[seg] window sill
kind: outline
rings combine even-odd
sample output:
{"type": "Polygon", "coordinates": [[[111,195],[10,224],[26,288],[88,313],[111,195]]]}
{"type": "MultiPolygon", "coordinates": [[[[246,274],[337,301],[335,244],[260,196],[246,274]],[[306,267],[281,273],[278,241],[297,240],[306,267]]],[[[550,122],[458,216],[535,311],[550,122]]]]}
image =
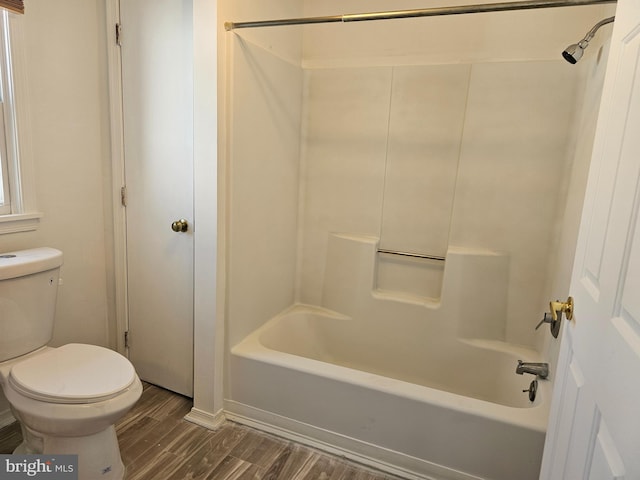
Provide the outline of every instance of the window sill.
{"type": "Polygon", "coordinates": [[[0,235],[5,234],[30,231],[36,230],[38,227],[43,214],[39,212],[34,213],[1,215],[0,218],[0,235]]]}

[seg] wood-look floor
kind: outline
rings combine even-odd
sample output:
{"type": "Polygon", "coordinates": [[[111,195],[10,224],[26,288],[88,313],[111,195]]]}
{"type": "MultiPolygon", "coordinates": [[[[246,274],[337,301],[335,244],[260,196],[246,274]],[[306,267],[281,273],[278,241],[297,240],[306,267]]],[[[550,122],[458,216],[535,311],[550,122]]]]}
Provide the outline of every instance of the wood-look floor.
{"type": "MultiPolygon", "coordinates": [[[[313,449],[230,422],[226,423],[215,432],[188,422],[183,419],[192,407],[191,400],[153,385],[145,384],[142,396],[138,403],[116,426],[122,457],[127,470],[126,480],[174,480],[197,479],[236,480],[399,480],[395,477],[367,469],[340,458],[322,453],[313,449]]],[[[0,429],[0,453],[10,453],[22,441],[18,423],[0,429]]]]}

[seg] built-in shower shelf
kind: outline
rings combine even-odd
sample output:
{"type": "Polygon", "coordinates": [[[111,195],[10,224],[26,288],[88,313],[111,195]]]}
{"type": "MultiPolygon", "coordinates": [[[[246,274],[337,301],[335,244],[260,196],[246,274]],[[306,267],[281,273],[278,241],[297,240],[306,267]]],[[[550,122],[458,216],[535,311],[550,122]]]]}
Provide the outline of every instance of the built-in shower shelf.
{"type": "Polygon", "coordinates": [[[437,259],[404,255],[390,255],[378,250],[376,272],[376,291],[393,300],[412,303],[425,304],[439,303],[441,294],[445,264],[443,256],[437,259]]]}
{"type": "Polygon", "coordinates": [[[435,309],[440,307],[441,299],[417,295],[409,293],[398,291],[385,290],[381,289],[376,289],[373,293],[374,298],[381,300],[384,300],[398,302],[416,305],[421,305],[426,307],[435,309]]]}

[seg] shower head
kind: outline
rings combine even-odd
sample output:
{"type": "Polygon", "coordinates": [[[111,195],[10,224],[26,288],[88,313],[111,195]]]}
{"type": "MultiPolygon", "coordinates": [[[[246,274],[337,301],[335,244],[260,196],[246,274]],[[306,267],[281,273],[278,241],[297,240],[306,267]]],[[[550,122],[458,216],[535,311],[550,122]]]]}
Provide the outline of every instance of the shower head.
{"type": "Polygon", "coordinates": [[[615,20],[614,16],[605,19],[599,22],[591,28],[584,38],[577,43],[569,46],[562,52],[562,55],[569,63],[574,64],[578,62],[583,55],[585,50],[588,46],[590,41],[598,30],[601,27],[606,24],[611,23],[615,20]]]}
{"type": "Polygon", "coordinates": [[[577,63],[583,55],[584,51],[588,45],[588,42],[582,41],[577,44],[573,44],[567,47],[562,53],[563,58],[570,63],[573,64],[577,63]]]}

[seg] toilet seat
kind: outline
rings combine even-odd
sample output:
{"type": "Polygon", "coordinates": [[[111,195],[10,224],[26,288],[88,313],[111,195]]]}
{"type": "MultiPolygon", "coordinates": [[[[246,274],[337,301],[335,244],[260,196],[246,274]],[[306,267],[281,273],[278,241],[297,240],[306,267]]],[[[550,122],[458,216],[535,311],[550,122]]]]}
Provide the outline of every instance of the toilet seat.
{"type": "Polygon", "coordinates": [[[93,345],[77,344],[68,344],[61,347],[48,350],[16,364],[11,369],[8,382],[17,392],[27,397],[45,402],[67,404],[85,404],[103,401],[115,397],[134,383],[136,376],[133,365],[123,356],[111,350],[93,345]]]}

